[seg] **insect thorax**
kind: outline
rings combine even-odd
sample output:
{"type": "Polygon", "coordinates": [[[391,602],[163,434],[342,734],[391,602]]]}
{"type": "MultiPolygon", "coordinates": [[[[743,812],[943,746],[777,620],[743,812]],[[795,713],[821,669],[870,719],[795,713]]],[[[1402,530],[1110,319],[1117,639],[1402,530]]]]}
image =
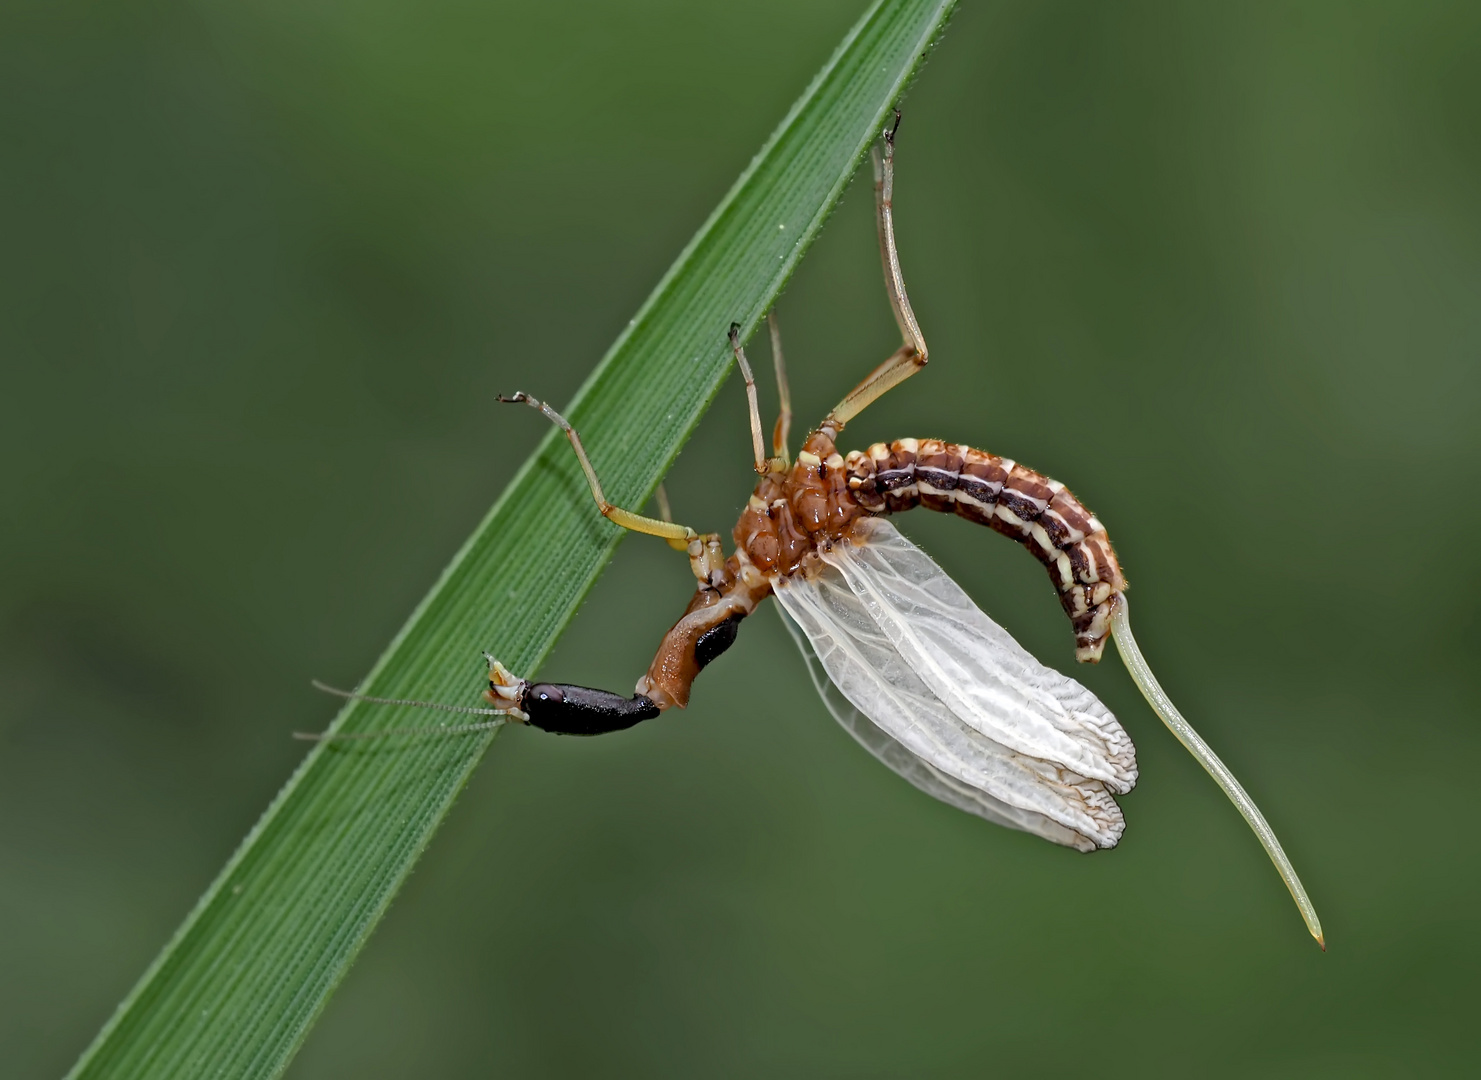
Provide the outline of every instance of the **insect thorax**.
{"type": "Polygon", "coordinates": [[[787,576],[801,569],[808,555],[841,539],[863,510],[850,489],[848,470],[829,433],[815,430],[805,442],[794,464],[786,471],[770,473],[758,483],[732,533],[736,546],[762,574],[787,576]]]}

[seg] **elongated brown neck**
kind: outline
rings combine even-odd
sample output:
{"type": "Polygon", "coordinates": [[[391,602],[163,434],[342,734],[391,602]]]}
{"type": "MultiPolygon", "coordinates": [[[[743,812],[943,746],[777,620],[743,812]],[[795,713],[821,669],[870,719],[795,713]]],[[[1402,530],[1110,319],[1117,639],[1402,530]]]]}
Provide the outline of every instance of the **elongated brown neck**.
{"type": "Polygon", "coordinates": [[[739,555],[733,555],[709,584],[701,585],[691,599],[683,615],[665,635],[646,674],[637,682],[636,693],[653,701],[660,710],[687,706],[693,682],[706,665],[730,647],[734,640],[740,623],[772,591],[769,580],[739,555]]]}
{"type": "Polygon", "coordinates": [[[871,513],[895,513],[921,505],[983,524],[1025,545],[1047,568],[1075,630],[1077,661],[1096,663],[1102,654],[1117,596],[1128,587],[1103,525],[1063,484],[1005,458],[970,447],[933,440],[902,439],[850,453],[845,461],[849,488],[861,509],[871,513]]]}

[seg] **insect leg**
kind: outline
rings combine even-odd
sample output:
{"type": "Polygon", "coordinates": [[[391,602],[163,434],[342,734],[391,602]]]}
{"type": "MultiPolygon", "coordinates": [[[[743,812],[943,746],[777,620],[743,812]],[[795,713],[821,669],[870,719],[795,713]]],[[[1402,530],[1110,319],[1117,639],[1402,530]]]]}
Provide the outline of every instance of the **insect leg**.
{"type": "Polygon", "coordinates": [[[897,109],[894,125],[883,132],[883,152],[877,145],[872,152],[875,180],[878,234],[888,296],[903,339],[903,345],[855,387],[830,414],[824,425],[837,431],[871,403],[925,366],[928,359],[928,350],[907,295],[900,265],[893,224],[894,152],[894,137],[901,116],[897,109]]]}
{"type": "Polygon", "coordinates": [[[900,112],[896,109],[894,124],[883,132],[883,152],[877,145],[872,149],[871,158],[874,167],[878,234],[889,299],[902,335],[903,344],[913,350],[918,357],[918,366],[923,366],[927,360],[928,350],[906,293],[893,227],[894,137],[900,122],[900,112]]]}
{"type": "MultiPolygon", "coordinates": [[[[691,568],[698,582],[700,590],[722,587],[727,580],[723,548],[719,534],[712,533],[700,536],[690,541],[687,550],[690,558],[691,568]]],[[[655,493],[662,522],[672,522],[672,511],[665,487],[661,482],[655,493]]]]}
{"type": "Polygon", "coordinates": [[[768,315],[768,325],[780,402],[778,418],[773,433],[773,453],[785,465],[790,464],[788,445],[792,414],[789,385],[776,315],[774,308],[768,315]]]}
{"type": "Polygon", "coordinates": [[[688,527],[639,515],[613,505],[606,500],[596,473],[587,456],[578,434],[564,417],[548,405],[521,391],[507,397],[501,395],[496,399],[504,403],[524,403],[537,410],[564,432],[580,463],[595,501],[601,513],[616,524],[630,530],[664,538],[674,550],[685,551],[698,534],[688,527]]]}
{"type": "Polygon", "coordinates": [[[907,344],[898,350],[876,368],[831,411],[823,426],[830,428],[836,433],[869,405],[919,370],[926,361],[907,344]]]}
{"type": "Polygon", "coordinates": [[[754,468],[757,473],[764,476],[770,471],[765,451],[755,379],[746,357],[739,338],[739,323],[732,323],[728,332],[728,337],[732,350],[745,382],[754,454],[754,468]]]}

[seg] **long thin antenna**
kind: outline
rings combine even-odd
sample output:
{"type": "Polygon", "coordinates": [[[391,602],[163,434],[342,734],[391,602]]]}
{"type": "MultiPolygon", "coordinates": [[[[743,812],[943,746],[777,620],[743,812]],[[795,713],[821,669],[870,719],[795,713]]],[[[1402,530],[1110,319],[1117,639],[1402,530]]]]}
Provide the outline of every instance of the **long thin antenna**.
{"type": "Polygon", "coordinates": [[[1133,680],[1153,710],[1179,741],[1212,777],[1239,811],[1256,835],[1288,888],[1311,934],[1325,952],[1326,947],[1320,923],[1312,902],[1275,834],[1256,805],[1227,767],[1185,719],[1163,690],[1148,666],[1131,631],[1126,599],[1124,595],[1118,598],[1112,618],[1112,635],[1119,652],[1133,680]]]}
{"type": "Polygon", "coordinates": [[[457,725],[428,725],[363,733],[324,732],[320,733],[293,732],[293,738],[306,741],[322,741],[361,740],[408,734],[461,734],[495,729],[508,722],[508,710],[503,709],[471,707],[409,699],[390,699],[361,694],[333,687],[313,679],[311,684],[318,690],[350,700],[397,706],[419,707],[463,714],[497,716],[499,720],[457,725]]]}

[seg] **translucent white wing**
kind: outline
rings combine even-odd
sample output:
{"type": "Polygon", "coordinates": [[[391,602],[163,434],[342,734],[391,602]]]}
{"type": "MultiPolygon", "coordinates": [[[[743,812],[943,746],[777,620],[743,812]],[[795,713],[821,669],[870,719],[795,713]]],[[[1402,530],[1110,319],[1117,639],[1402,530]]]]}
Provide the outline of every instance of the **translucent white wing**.
{"type": "Polygon", "coordinates": [[[1133,743],[1108,709],[1086,688],[1073,679],[1043,665],[975,605],[971,598],[927,555],[885,519],[867,519],[855,529],[856,542],[838,545],[822,558],[840,573],[876,624],[919,677],[962,721],[1000,744],[1032,757],[1057,763],[1088,778],[1101,780],[1113,793],[1125,793],[1135,785],[1137,773],[1133,743]]]}
{"type": "Polygon", "coordinates": [[[807,639],[782,606],[775,609],[802,654],[815,688],[832,715],[871,755],[921,791],[951,806],[999,825],[1033,833],[1059,844],[1087,851],[1096,849],[1095,842],[1043,815],[1011,806],[941,771],[897,741],[850,704],[828,678],[807,639]]]}
{"type": "MultiPolygon", "coordinates": [[[[1104,784],[1058,762],[1013,750],[965,722],[927,685],[897,649],[830,556],[829,563],[812,576],[798,575],[775,582],[777,598],[810,642],[819,663],[843,696],[907,755],[903,756],[844,715],[838,717],[881,760],[936,797],[995,821],[1082,849],[1114,846],[1124,829],[1124,819],[1104,784]],[[925,771],[912,768],[909,756],[918,759],[925,771]]],[[[852,548],[842,545],[834,551],[843,557],[852,548]]]]}

